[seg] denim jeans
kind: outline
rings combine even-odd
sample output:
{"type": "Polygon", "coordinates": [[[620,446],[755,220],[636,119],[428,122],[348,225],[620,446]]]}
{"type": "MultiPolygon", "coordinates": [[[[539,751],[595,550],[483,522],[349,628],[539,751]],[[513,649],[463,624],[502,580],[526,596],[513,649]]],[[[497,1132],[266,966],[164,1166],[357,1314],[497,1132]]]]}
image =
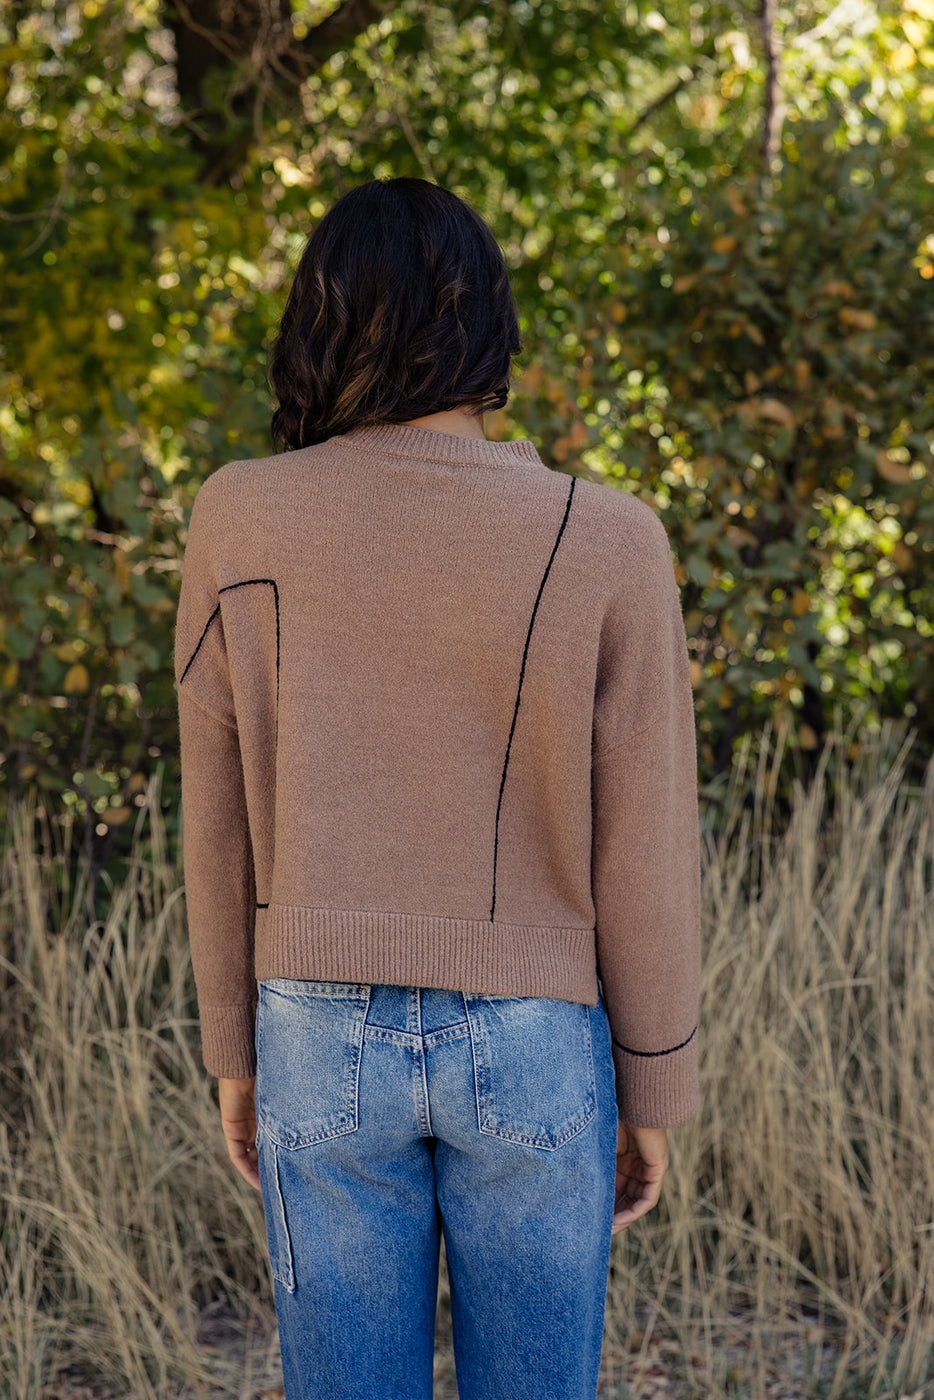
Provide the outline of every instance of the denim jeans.
{"type": "Polygon", "coordinates": [[[431,1400],[440,1231],[444,1237],[450,1280],[455,1360],[460,1400],[594,1400],[599,1369],[612,1218],[617,1120],[609,1030],[605,1010],[554,999],[497,997],[419,988],[272,979],[259,985],[257,1101],[259,1162],[288,1400],[431,1400]]]}

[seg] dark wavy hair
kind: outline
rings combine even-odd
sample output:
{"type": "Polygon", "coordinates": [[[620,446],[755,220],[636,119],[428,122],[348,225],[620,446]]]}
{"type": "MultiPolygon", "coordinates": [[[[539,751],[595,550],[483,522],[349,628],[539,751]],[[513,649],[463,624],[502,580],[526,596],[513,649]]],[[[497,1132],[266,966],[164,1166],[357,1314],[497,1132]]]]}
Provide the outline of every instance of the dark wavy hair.
{"type": "Polygon", "coordinates": [[[470,206],[447,190],[418,178],[368,182],[350,191],[335,204],[312,233],[296,272],[271,357],[270,383],[278,404],[272,420],[273,443],[290,449],[306,446],[366,425],[407,420],[461,406],[480,412],[502,407],[508,398],[511,361],[520,349],[517,317],[502,253],[487,225],[470,206]]]}

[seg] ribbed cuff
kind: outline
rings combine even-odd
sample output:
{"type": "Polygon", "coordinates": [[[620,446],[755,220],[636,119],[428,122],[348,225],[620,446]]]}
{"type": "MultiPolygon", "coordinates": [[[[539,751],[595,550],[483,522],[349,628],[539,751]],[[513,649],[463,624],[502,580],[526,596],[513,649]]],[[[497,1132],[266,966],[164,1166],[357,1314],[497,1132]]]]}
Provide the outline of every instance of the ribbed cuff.
{"type": "Polygon", "coordinates": [[[200,1007],[200,1014],[203,1061],[208,1072],[218,1077],[229,1078],[252,1078],[256,1071],[256,1061],[254,1037],[256,1003],[243,1006],[200,1007]]]}
{"type": "Polygon", "coordinates": [[[667,1054],[639,1055],[613,1044],[618,1109],[620,1120],[633,1126],[663,1128],[672,1127],[693,1117],[699,1106],[698,1037],[696,1033],[686,1045],[667,1054]]]}

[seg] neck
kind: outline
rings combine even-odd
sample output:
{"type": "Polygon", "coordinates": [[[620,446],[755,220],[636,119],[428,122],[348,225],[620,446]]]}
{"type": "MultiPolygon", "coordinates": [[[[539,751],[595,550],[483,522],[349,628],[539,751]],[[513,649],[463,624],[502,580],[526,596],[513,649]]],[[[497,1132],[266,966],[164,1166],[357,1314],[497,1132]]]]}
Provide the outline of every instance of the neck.
{"type": "Polygon", "coordinates": [[[431,414],[407,421],[407,425],[420,427],[456,436],[485,439],[484,422],[483,415],[468,409],[459,408],[431,414]]]}

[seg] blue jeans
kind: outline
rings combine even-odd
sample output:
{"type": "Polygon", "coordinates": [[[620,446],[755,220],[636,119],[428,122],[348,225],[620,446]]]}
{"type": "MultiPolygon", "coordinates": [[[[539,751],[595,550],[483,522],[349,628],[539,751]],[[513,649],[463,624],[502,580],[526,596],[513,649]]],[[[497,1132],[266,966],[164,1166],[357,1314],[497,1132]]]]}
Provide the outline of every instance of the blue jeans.
{"type": "Polygon", "coordinates": [[[617,1117],[609,1030],[605,1010],[554,999],[495,997],[440,990],[275,979],[259,984],[257,1102],[259,1161],[287,1400],[431,1400],[440,1231],[444,1236],[450,1279],[455,1360],[460,1400],[594,1400],[598,1377],[612,1221],[617,1117]]]}

